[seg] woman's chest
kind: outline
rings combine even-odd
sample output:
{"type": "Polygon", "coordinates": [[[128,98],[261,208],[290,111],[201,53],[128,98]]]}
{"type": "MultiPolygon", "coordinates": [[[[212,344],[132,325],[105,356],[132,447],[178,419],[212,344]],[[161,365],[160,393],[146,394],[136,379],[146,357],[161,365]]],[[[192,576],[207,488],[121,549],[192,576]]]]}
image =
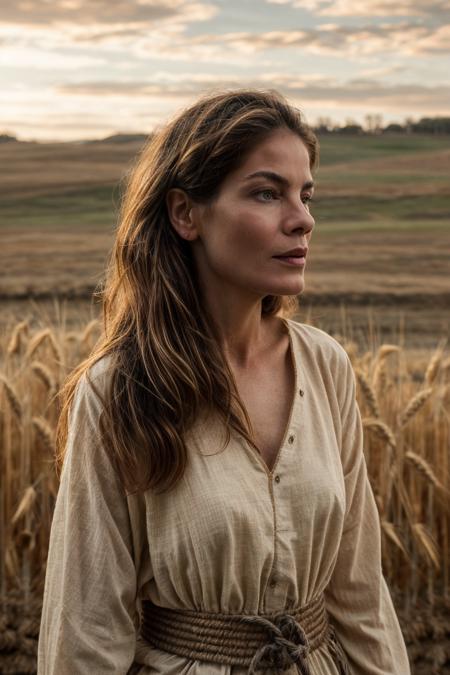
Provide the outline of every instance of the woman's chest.
{"type": "Polygon", "coordinates": [[[275,463],[284,438],[294,405],[296,379],[295,370],[289,357],[289,352],[284,348],[281,353],[250,370],[244,371],[234,370],[234,377],[241,401],[244,405],[251,424],[253,438],[261,456],[268,469],[272,470],[275,463]]]}
{"type": "Polygon", "coordinates": [[[189,440],[189,463],[183,479],[175,489],[165,495],[149,496],[147,503],[147,531],[154,566],[161,570],[172,562],[189,566],[193,556],[201,565],[213,560],[219,560],[221,571],[239,564],[246,568],[249,551],[260,557],[262,564],[272,559],[277,538],[288,539],[291,555],[299,555],[306,542],[312,542],[332,531],[332,538],[339,533],[345,508],[345,494],[339,445],[330,411],[317,409],[318,399],[307,399],[308,391],[302,396],[296,392],[289,421],[279,449],[279,456],[274,473],[269,473],[254,449],[239,435],[232,431],[230,441],[225,446],[226,430],[211,420],[191,434],[189,440]]]}
{"type": "Polygon", "coordinates": [[[275,463],[287,429],[291,415],[293,404],[295,381],[295,374],[291,366],[283,362],[281,366],[274,368],[262,368],[252,373],[235,376],[240,397],[245,407],[251,423],[254,441],[267,468],[271,471],[275,463]]]}

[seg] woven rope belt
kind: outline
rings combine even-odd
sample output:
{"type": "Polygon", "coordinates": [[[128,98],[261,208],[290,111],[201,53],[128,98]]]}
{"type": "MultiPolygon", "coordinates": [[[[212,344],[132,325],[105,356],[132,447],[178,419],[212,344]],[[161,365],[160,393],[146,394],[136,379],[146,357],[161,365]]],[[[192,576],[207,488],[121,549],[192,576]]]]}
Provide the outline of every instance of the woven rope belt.
{"type": "Polygon", "coordinates": [[[296,665],[297,671],[303,675],[310,675],[308,655],[326,640],[342,675],[348,675],[347,661],[329,622],[322,594],[307,604],[289,613],[254,615],[225,614],[171,609],[158,606],[147,600],[142,601],[141,636],[154,647],[186,658],[229,665],[248,666],[248,675],[267,668],[272,672],[283,672],[296,665]]]}

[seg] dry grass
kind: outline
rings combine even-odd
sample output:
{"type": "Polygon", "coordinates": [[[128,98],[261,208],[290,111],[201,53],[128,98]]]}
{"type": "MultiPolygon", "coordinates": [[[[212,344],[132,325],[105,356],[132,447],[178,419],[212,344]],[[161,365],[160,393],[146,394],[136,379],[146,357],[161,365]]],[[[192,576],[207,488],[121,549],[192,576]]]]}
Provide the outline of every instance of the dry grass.
{"type": "MultiPolygon", "coordinates": [[[[425,598],[430,607],[443,600],[448,602],[450,550],[449,539],[450,361],[442,344],[431,353],[425,353],[419,361],[399,345],[382,344],[361,353],[356,343],[343,335],[341,341],[348,352],[357,376],[357,396],[361,411],[365,437],[364,450],[381,522],[383,567],[391,589],[399,595],[406,617],[414,618],[417,604],[425,598]]],[[[93,320],[75,330],[68,331],[54,326],[32,330],[26,321],[19,323],[4,334],[0,344],[0,492],[3,496],[0,505],[0,598],[12,592],[26,615],[42,591],[50,525],[58,487],[53,465],[55,428],[58,415],[58,400],[55,395],[66,374],[91,351],[100,330],[99,321],[93,320]]],[[[3,641],[7,641],[10,628],[5,627],[3,641]]]]}
{"type": "Polygon", "coordinates": [[[432,355],[424,354],[420,362],[410,358],[407,352],[396,345],[382,345],[377,352],[367,352],[360,356],[353,354],[352,359],[357,375],[359,403],[362,413],[365,436],[365,451],[369,474],[381,516],[384,570],[391,587],[401,591],[406,609],[413,609],[419,598],[425,596],[432,606],[439,594],[448,600],[449,578],[449,452],[450,448],[449,377],[443,344],[432,355]]]}

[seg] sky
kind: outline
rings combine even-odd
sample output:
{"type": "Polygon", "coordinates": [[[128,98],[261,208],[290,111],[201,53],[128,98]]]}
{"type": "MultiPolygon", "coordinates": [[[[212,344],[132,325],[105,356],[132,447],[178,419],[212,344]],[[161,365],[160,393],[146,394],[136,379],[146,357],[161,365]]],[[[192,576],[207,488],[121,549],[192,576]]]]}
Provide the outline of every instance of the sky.
{"type": "Polygon", "coordinates": [[[208,91],[247,87],[277,89],[302,110],[311,125],[326,117],[339,125],[351,120],[365,125],[367,114],[382,115],[383,124],[413,118],[450,115],[449,53],[450,49],[450,0],[255,0],[18,0],[3,4],[0,13],[0,66],[2,97],[0,108],[0,133],[10,133],[22,140],[61,141],[101,138],[116,133],[149,133],[208,91]]]}

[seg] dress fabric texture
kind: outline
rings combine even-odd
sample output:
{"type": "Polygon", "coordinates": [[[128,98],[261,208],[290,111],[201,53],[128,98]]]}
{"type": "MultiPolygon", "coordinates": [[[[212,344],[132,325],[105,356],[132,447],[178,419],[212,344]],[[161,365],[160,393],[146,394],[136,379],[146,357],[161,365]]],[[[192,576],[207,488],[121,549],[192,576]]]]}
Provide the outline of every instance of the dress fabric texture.
{"type": "MultiPolygon", "coordinates": [[[[224,448],[225,430],[217,415],[202,416],[186,436],[190,461],[181,483],[163,496],[147,492],[123,497],[106,448],[99,438],[97,425],[102,406],[85,376],[79,382],[70,416],[68,442],[51,530],[38,651],[38,675],[98,675],[136,673],[140,675],[246,675],[246,667],[202,662],[171,654],[150,646],[139,635],[139,612],[143,598],[165,607],[222,613],[259,614],[285,611],[305,604],[324,591],[328,616],[346,656],[351,675],[410,675],[410,669],[404,641],[381,566],[381,541],[379,517],[364,458],[361,417],[355,396],[355,376],[347,353],[334,338],[317,328],[284,318],[289,336],[295,383],[289,419],[273,470],[269,470],[261,456],[239,435],[232,430],[230,443],[224,448]]],[[[309,656],[310,675],[338,675],[338,669],[325,642],[309,656]]],[[[108,357],[94,364],[89,374],[96,387],[107,386],[108,357]]],[[[294,665],[286,674],[297,673],[294,665]]]]}

